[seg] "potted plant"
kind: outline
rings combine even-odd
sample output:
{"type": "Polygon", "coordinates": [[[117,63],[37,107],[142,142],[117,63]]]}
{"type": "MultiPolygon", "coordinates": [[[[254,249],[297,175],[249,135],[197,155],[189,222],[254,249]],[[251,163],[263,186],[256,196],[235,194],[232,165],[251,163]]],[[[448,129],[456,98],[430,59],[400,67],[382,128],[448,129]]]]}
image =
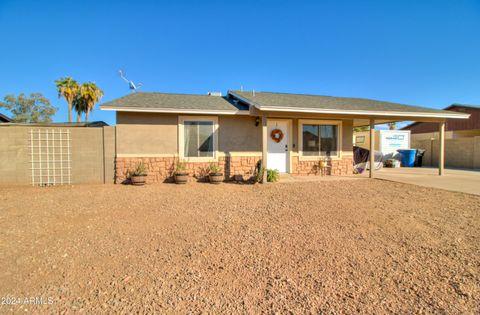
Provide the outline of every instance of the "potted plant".
{"type": "Polygon", "coordinates": [[[188,180],[188,172],[186,172],[186,164],[182,162],[177,162],[174,175],[175,180],[176,184],[186,184],[188,180]]]}
{"type": "Polygon", "coordinates": [[[324,176],[329,175],[329,169],[331,169],[331,167],[332,166],[328,165],[328,160],[324,158],[321,158],[318,165],[321,173],[321,176],[324,176]]]}
{"type": "Polygon", "coordinates": [[[140,186],[145,184],[147,174],[145,165],[143,162],[139,162],[141,163],[138,163],[134,171],[130,173],[130,180],[133,185],[135,185],[140,186]]]}
{"type": "Polygon", "coordinates": [[[211,163],[209,169],[209,177],[210,183],[215,184],[220,184],[223,180],[223,174],[221,171],[221,169],[218,164],[214,163],[211,163]]]}

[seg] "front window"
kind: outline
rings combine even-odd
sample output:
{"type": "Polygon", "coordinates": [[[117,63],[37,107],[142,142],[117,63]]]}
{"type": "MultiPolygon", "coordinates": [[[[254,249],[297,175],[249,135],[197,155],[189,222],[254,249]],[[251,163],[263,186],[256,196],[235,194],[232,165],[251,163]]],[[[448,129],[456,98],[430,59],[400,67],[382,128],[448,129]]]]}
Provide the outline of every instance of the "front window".
{"type": "Polygon", "coordinates": [[[198,161],[198,162],[213,161],[217,158],[218,144],[218,117],[212,116],[179,116],[179,154],[180,158],[193,162],[198,161]]]}
{"type": "Polygon", "coordinates": [[[214,121],[184,121],[184,157],[214,157],[214,141],[213,137],[214,131],[214,121]]]}
{"type": "Polygon", "coordinates": [[[301,132],[302,156],[311,157],[318,157],[322,156],[331,157],[335,157],[339,156],[339,133],[340,123],[326,123],[310,121],[308,122],[301,123],[301,132]]]}
{"type": "Polygon", "coordinates": [[[319,154],[320,148],[320,142],[319,125],[314,125],[307,124],[303,125],[303,155],[308,156],[315,156],[319,154]]]}

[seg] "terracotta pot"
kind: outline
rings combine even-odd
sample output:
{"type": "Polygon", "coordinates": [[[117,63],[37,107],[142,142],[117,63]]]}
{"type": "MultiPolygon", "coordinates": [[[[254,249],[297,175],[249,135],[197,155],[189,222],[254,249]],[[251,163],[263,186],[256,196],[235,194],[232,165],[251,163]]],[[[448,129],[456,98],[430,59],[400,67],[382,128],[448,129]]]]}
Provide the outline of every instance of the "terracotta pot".
{"type": "Polygon", "coordinates": [[[175,180],[176,184],[186,184],[188,180],[188,173],[176,173],[175,176],[175,180]]]}
{"type": "Polygon", "coordinates": [[[223,174],[221,173],[210,173],[209,176],[210,183],[215,184],[219,184],[223,182],[223,174]]]}
{"type": "Polygon", "coordinates": [[[136,176],[131,176],[131,181],[132,185],[140,186],[145,184],[146,182],[146,175],[140,175],[136,176]]]}

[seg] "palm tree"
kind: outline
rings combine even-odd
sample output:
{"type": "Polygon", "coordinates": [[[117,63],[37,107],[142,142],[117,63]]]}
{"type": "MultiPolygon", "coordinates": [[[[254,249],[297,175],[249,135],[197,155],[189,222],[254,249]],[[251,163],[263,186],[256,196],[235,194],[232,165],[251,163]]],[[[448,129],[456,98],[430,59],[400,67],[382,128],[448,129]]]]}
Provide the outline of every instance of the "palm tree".
{"type": "Polygon", "coordinates": [[[81,104],[85,113],[85,120],[87,123],[88,119],[89,112],[91,112],[98,101],[103,97],[104,93],[94,82],[88,82],[81,84],[80,89],[79,98],[82,99],[81,104]]]}
{"type": "Polygon", "coordinates": [[[67,102],[68,106],[68,117],[70,124],[72,121],[72,104],[76,96],[79,91],[79,86],[77,82],[73,79],[70,77],[64,77],[60,79],[55,81],[58,92],[58,96],[59,98],[63,97],[67,102]]]}
{"type": "Polygon", "coordinates": [[[77,113],[77,122],[78,124],[81,120],[81,114],[85,112],[86,112],[87,107],[85,99],[83,98],[81,94],[76,94],[72,102],[72,107],[77,113]]]}

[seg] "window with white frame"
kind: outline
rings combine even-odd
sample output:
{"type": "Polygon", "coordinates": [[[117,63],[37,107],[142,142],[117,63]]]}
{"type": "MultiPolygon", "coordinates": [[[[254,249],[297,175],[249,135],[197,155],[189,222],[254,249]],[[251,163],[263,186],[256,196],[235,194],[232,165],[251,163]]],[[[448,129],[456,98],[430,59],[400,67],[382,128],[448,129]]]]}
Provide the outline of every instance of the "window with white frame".
{"type": "Polygon", "coordinates": [[[338,122],[334,121],[324,121],[302,120],[299,123],[299,130],[301,150],[301,155],[304,157],[339,157],[340,153],[340,143],[341,121],[338,122]]]}
{"type": "Polygon", "coordinates": [[[180,142],[179,142],[181,157],[193,160],[212,159],[216,158],[217,144],[216,134],[217,126],[217,117],[182,117],[180,120],[180,142]]]}

